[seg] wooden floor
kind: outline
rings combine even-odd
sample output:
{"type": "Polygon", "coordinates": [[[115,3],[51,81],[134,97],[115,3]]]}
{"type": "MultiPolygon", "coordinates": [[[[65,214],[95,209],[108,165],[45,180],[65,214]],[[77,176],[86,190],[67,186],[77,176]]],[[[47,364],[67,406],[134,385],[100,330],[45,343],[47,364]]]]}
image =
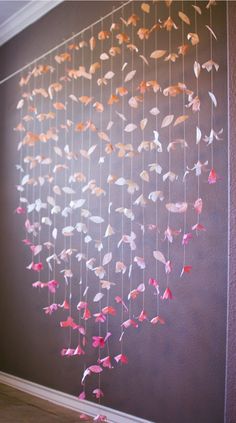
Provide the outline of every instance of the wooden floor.
{"type": "Polygon", "coordinates": [[[30,395],[14,389],[4,384],[0,384],[0,423],[67,423],[92,422],[92,419],[81,420],[78,413],[68,410],[62,407],[57,406],[47,401],[42,400],[30,395]]]}

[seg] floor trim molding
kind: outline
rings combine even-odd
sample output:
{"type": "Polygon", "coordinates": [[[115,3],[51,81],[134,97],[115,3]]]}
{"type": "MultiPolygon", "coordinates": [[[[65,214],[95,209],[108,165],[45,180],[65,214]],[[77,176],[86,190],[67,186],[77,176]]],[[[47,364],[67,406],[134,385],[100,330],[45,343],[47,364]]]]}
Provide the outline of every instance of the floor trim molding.
{"type": "Polygon", "coordinates": [[[98,414],[106,415],[109,423],[154,423],[122,412],[117,410],[113,409],[97,404],[84,400],[80,400],[68,394],[52,389],[6,373],[0,371],[0,383],[2,383],[24,392],[53,403],[57,405],[62,406],[71,410],[84,413],[94,417],[98,414]]]}

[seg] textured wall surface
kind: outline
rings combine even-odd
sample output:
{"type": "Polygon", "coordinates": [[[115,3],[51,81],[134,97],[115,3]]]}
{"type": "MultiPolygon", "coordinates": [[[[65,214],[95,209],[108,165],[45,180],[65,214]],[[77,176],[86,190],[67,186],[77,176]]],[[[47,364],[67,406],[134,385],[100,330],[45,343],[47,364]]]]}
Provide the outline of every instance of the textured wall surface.
{"type": "Polygon", "coordinates": [[[236,87],[235,74],[236,64],[235,45],[236,37],[235,30],[236,8],[236,2],[233,1],[228,4],[228,25],[229,73],[229,120],[230,124],[229,139],[229,175],[230,179],[229,190],[230,199],[229,220],[229,275],[228,286],[228,318],[227,349],[226,382],[226,423],[236,423],[236,358],[236,258],[236,172],[235,166],[236,160],[236,145],[235,141],[236,133],[235,119],[236,111],[236,87]]]}
{"type": "MultiPolygon", "coordinates": [[[[174,288],[175,300],[165,308],[166,325],[158,329],[154,337],[151,329],[141,329],[135,333],[126,348],[131,361],[128,366],[113,370],[108,377],[104,377],[103,385],[106,391],[105,405],[145,418],[157,423],[222,423],[224,418],[226,315],[227,279],[227,111],[226,2],[219,2],[214,10],[214,24],[218,34],[217,55],[220,59],[221,79],[216,88],[222,113],[217,124],[217,130],[224,126],[224,141],[216,151],[215,160],[220,178],[219,183],[212,187],[203,182],[201,190],[208,199],[208,204],[203,216],[208,230],[202,239],[196,241],[191,253],[196,270],[187,281],[177,281],[174,288]]],[[[0,87],[0,125],[1,143],[0,166],[1,212],[0,220],[1,240],[0,246],[1,256],[0,337],[1,341],[0,358],[0,370],[77,396],[80,391],[80,377],[84,366],[79,361],[62,358],[60,352],[66,338],[58,326],[58,319],[52,315],[49,319],[42,311],[44,294],[32,289],[32,275],[24,268],[29,262],[29,256],[21,242],[24,235],[19,219],[13,212],[17,204],[15,163],[17,163],[16,138],[12,128],[16,126],[15,109],[19,95],[18,76],[0,87]]],[[[66,1],[0,49],[1,57],[1,79],[5,76],[61,41],[94,21],[111,10],[113,4],[120,2],[74,2],[66,1]]],[[[235,423],[235,405],[231,394],[235,388],[233,374],[233,349],[236,341],[231,341],[235,323],[229,324],[229,340],[228,405],[229,413],[227,423],[235,423]]],[[[235,271],[232,264],[230,292],[235,296],[235,271]]],[[[235,304],[229,301],[230,317],[235,313],[235,304]]],[[[232,258],[235,251],[235,241],[231,238],[232,258]]],[[[232,196],[235,195],[234,177],[232,173],[232,196]]],[[[230,9],[235,12],[235,1],[230,9]]],[[[236,218],[232,208],[232,221],[236,218]]],[[[206,3],[198,2],[204,8],[206,3]]],[[[232,91],[235,84],[232,77],[232,91]]],[[[231,155],[232,160],[234,151],[232,146],[231,155]]],[[[233,35],[230,40],[233,46],[233,35]]],[[[234,227],[232,223],[231,234],[234,227]]]]}

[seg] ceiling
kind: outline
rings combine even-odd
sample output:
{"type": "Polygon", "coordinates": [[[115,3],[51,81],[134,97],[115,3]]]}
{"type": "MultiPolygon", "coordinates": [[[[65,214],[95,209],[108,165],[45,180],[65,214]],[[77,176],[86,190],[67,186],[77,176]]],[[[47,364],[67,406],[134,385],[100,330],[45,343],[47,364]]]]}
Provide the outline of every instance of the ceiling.
{"type": "Polygon", "coordinates": [[[6,1],[4,0],[0,0],[0,46],[7,42],[9,40],[44,15],[64,0],[33,0],[25,1],[21,0],[15,1],[10,0],[6,1]]]}
{"type": "Polygon", "coordinates": [[[8,19],[12,17],[12,15],[13,15],[21,9],[23,9],[26,5],[30,3],[30,1],[4,1],[0,0],[0,26],[8,19]]]}

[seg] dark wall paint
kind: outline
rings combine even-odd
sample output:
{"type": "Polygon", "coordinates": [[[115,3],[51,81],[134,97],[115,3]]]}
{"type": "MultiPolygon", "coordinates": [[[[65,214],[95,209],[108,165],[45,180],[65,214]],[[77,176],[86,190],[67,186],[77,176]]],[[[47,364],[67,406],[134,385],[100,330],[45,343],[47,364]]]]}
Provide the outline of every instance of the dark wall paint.
{"type": "MultiPolygon", "coordinates": [[[[226,94],[226,17],[225,2],[219,2],[214,11],[214,20],[219,40],[216,48],[221,66],[221,82],[216,89],[221,101],[222,114],[218,124],[224,127],[224,142],[214,158],[222,181],[210,191],[207,183],[201,187],[209,197],[208,209],[204,217],[208,232],[204,239],[197,241],[192,253],[198,269],[187,282],[176,283],[175,299],[166,312],[167,324],[154,335],[151,329],[139,331],[133,336],[132,345],[127,345],[127,352],[130,357],[129,366],[111,371],[109,378],[104,377],[105,405],[160,423],[222,423],[224,410],[225,344],[226,325],[227,263],[227,130],[226,112],[227,107],[226,94]]],[[[31,289],[32,275],[24,269],[30,259],[21,243],[23,234],[18,217],[12,213],[17,203],[15,189],[17,177],[14,166],[17,161],[16,140],[12,129],[16,124],[15,108],[18,98],[18,76],[1,86],[0,116],[1,150],[0,161],[1,207],[1,256],[0,337],[1,341],[0,358],[1,370],[38,383],[75,395],[80,391],[80,378],[83,366],[80,362],[60,357],[60,351],[66,339],[57,324],[57,320],[53,315],[50,319],[42,313],[43,295],[31,289]]],[[[120,2],[74,2],[66,1],[1,48],[1,79],[67,37],[83,28],[108,12],[120,2]]],[[[230,423],[235,421],[231,415],[230,423]]]]}
{"type": "Polygon", "coordinates": [[[235,119],[236,113],[236,87],[235,74],[236,64],[235,47],[236,35],[235,28],[236,6],[236,1],[228,2],[228,29],[229,73],[229,120],[230,124],[229,141],[229,194],[230,198],[229,223],[229,256],[228,289],[228,315],[227,348],[226,379],[226,423],[236,423],[236,417],[236,337],[236,273],[236,189],[236,171],[235,167],[236,159],[236,145],[235,141],[236,133],[235,119]]]}

